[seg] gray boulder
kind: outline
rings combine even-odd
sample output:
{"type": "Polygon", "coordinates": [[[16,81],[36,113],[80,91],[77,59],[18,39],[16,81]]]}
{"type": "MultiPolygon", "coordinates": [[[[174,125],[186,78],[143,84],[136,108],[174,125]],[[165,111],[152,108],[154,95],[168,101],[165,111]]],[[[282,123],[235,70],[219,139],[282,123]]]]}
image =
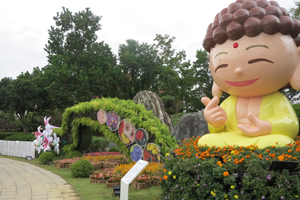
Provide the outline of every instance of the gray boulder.
{"type": "Polygon", "coordinates": [[[137,104],[143,104],[148,111],[152,110],[155,116],[159,118],[162,123],[166,124],[169,128],[169,130],[170,134],[173,130],[173,125],[171,120],[169,116],[165,111],[164,107],[163,102],[157,94],[151,91],[143,90],[145,91],[138,92],[134,98],[133,97],[133,101],[137,104]]]}
{"type": "Polygon", "coordinates": [[[203,112],[204,111],[198,111],[200,112],[190,113],[182,116],[179,123],[177,124],[172,133],[172,134],[176,139],[176,141],[180,140],[180,141],[194,137],[202,136],[209,132],[208,129],[207,123],[204,117],[203,112]]]}

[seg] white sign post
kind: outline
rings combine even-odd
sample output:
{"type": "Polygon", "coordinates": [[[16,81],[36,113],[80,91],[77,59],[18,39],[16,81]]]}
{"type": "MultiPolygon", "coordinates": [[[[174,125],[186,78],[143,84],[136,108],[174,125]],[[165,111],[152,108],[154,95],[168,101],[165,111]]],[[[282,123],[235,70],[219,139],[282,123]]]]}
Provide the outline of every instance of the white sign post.
{"type": "Polygon", "coordinates": [[[128,200],[128,197],[129,185],[139,174],[149,163],[149,162],[143,160],[139,160],[125,175],[121,180],[121,191],[120,200],[128,200]]]}

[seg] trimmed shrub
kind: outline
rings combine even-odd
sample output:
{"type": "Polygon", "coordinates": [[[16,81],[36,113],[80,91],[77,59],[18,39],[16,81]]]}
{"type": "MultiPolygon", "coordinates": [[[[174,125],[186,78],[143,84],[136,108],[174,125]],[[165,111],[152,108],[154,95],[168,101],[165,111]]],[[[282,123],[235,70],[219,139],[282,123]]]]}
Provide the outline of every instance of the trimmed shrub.
{"type": "Polygon", "coordinates": [[[104,137],[94,136],[92,138],[92,143],[90,147],[89,148],[92,152],[103,151],[106,149],[109,142],[107,138],[104,137]]]}
{"type": "Polygon", "coordinates": [[[71,151],[70,154],[69,152],[67,158],[73,158],[78,157],[82,157],[83,155],[80,151],[74,150],[75,151],[71,151]]]}
{"type": "Polygon", "coordinates": [[[22,133],[20,134],[16,134],[5,137],[4,140],[13,141],[32,141],[36,139],[34,135],[30,134],[26,134],[22,133]]]}
{"type": "Polygon", "coordinates": [[[39,156],[39,162],[43,164],[47,164],[47,161],[53,161],[54,157],[54,154],[51,152],[47,151],[43,153],[39,156]]]}
{"type": "Polygon", "coordinates": [[[109,152],[119,152],[119,149],[117,147],[113,147],[109,149],[109,152]]]}
{"type": "Polygon", "coordinates": [[[93,169],[93,165],[88,161],[84,159],[80,159],[82,160],[77,161],[73,164],[71,166],[71,173],[72,177],[87,177],[92,173],[93,169]]]}
{"type": "Polygon", "coordinates": [[[0,132],[0,140],[4,140],[6,137],[16,134],[20,134],[20,133],[6,132],[0,132]]]}

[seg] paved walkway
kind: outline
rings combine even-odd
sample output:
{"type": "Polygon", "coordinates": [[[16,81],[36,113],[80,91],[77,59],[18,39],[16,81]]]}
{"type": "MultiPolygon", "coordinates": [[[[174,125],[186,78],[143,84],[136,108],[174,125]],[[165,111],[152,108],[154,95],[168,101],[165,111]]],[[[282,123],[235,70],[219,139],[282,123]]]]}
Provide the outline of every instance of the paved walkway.
{"type": "Polygon", "coordinates": [[[0,199],[3,200],[64,200],[80,200],[80,198],[75,191],[72,186],[59,176],[49,171],[43,169],[34,165],[27,163],[4,158],[0,158],[0,199]]]}

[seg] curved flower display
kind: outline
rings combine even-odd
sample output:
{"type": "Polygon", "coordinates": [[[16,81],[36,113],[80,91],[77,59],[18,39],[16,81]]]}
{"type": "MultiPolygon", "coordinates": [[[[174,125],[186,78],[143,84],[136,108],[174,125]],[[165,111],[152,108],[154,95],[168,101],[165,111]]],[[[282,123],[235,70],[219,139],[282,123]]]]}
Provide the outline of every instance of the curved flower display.
{"type": "Polygon", "coordinates": [[[110,111],[109,113],[108,111],[107,118],[107,124],[108,128],[112,131],[116,131],[118,129],[119,121],[119,116],[114,111],[110,111]]]}
{"type": "Polygon", "coordinates": [[[126,144],[132,144],[134,142],[135,134],[135,128],[133,124],[127,119],[123,119],[120,123],[119,129],[118,131],[120,139],[126,144]]]}
{"type": "Polygon", "coordinates": [[[135,140],[138,145],[142,147],[146,145],[147,143],[148,138],[148,134],[144,129],[140,128],[138,129],[137,130],[135,136],[135,140]]]}
{"type": "Polygon", "coordinates": [[[138,162],[141,158],[142,160],[142,151],[141,147],[135,144],[136,145],[133,145],[130,149],[130,155],[132,160],[136,162],[138,162]]]}
{"type": "Polygon", "coordinates": [[[101,124],[105,124],[107,119],[107,115],[105,111],[101,109],[97,112],[97,118],[99,123],[101,124]]]}
{"type": "Polygon", "coordinates": [[[160,155],[159,153],[160,151],[156,144],[152,143],[149,143],[144,150],[143,153],[144,160],[150,162],[159,162],[160,160],[160,155]]]}

